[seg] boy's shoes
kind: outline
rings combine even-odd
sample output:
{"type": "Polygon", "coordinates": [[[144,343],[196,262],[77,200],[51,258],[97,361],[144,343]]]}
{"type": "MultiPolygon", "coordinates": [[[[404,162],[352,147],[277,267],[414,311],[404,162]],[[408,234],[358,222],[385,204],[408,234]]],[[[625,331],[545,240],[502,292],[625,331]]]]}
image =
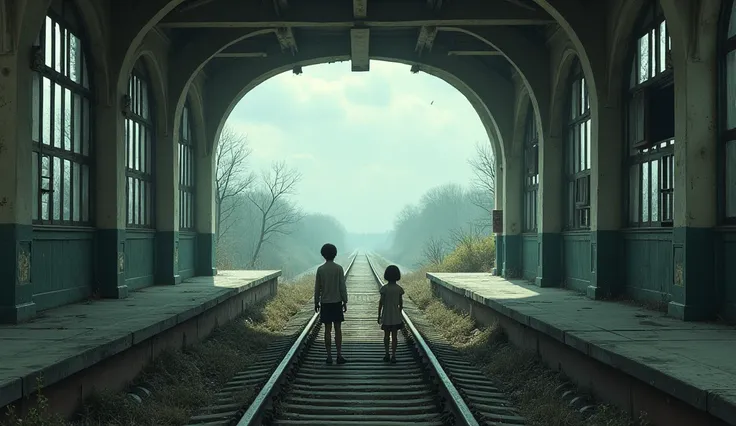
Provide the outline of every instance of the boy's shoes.
{"type": "Polygon", "coordinates": [[[386,354],[383,359],[384,362],[389,362],[390,360],[390,356],[387,354],[386,354]]]}
{"type": "Polygon", "coordinates": [[[395,356],[392,356],[390,360],[391,365],[392,364],[396,364],[397,361],[395,356]]]}
{"type": "Polygon", "coordinates": [[[346,359],[341,356],[340,355],[337,359],[337,364],[344,364],[346,363],[346,359]]]}
{"type": "MultiPolygon", "coordinates": [[[[331,365],[333,362],[332,358],[330,355],[326,360],[326,364],[331,365]]],[[[339,363],[339,360],[338,361],[339,363]]]]}

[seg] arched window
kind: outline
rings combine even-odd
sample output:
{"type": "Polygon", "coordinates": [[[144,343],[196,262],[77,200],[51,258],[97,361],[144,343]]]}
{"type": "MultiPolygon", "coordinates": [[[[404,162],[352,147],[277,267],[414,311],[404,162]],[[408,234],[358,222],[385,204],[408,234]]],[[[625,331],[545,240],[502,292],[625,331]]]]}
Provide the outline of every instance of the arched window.
{"type": "Polygon", "coordinates": [[[725,2],[724,15],[725,25],[722,45],[725,65],[723,79],[725,86],[725,93],[721,96],[722,102],[722,137],[724,157],[723,167],[725,182],[721,195],[724,201],[723,206],[724,222],[728,224],[736,224],[736,2],[725,2]]]}
{"type": "Polygon", "coordinates": [[[90,176],[92,172],[93,127],[90,111],[93,93],[90,88],[90,78],[87,67],[87,54],[81,20],[72,2],[68,0],[57,0],[52,3],[39,36],[35,44],[35,54],[33,66],[32,113],[32,168],[34,193],[32,219],[35,224],[92,226],[90,176]]]}
{"type": "Polygon", "coordinates": [[[529,105],[525,124],[524,143],[525,180],[524,181],[524,232],[537,232],[537,198],[539,182],[538,159],[538,134],[535,116],[533,106],[529,105]]]}
{"type": "Polygon", "coordinates": [[[633,53],[630,78],[626,95],[628,102],[628,124],[626,157],[628,166],[628,211],[629,225],[633,227],[651,227],[672,226],[674,201],[674,84],[671,63],[671,41],[663,13],[658,1],[650,0],[641,20],[634,38],[633,53]]]}
{"type": "Polygon", "coordinates": [[[145,68],[139,61],[130,76],[127,95],[130,103],[126,113],[125,133],[126,145],[126,167],[127,227],[148,228],[153,228],[154,178],[154,129],[152,104],[151,87],[145,68]]]}
{"type": "Polygon", "coordinates": [[[179,224],[180,230],[193,230],[194,226],[194,194],[195,190],[194,171],[194,166],[195,146],[189,105],[186,103],[183,109],[180,129],[179,149],[178,153],[179,161],[179,224]]]}
{"type": "Polygon", "coordinates": [[[582,229],[590,227],[590,180],[591,158],[591,122],[589,96],[585,80],[580,63],[577,59],[572,68],[570,87],[569,110],[567,117],[568,123],[566,149],[567,203],[567,229],[582,229]]]}

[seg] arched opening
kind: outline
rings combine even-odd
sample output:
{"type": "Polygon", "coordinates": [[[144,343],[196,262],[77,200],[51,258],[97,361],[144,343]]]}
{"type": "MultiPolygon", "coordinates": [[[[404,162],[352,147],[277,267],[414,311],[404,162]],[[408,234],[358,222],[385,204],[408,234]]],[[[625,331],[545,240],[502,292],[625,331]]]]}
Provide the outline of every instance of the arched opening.
{"type": "MultiPolygon", "coordinates": [[[[390,230],[403,205],[416,205],[405,210],[405,219],[420,215],[422,202],[433,202],[446,196],[458,200],[475,209],[469,198],[445,184],[453,182],[465,184],[470,181],[468,160],[475,154],[475,142],[483,144],[487,152],[493,152],[485,124],[479,117],[477,105],[469,103],[464,94],[439,79],[411,74],[409,66],[373,60],[371,73],[352,74],[347,63],[317,65],[299,68],[303,75],[294,76],[289,71],[271,77],[246,94],[228,117],[227,129],[239,120],[253,120],[245,129],[252,144],[253,152],[250,162],[256,171],[269,167],[272,161],[284,158],[289,166],[299,169],[303,175],[298,191],[315,195],[299,202],[306,211],[336,216],[350,234],[379,234],[390,230]],[[473,137],[468,135],[467,120],[472,121],[473,137]],[[361,212],[374,212],[359,221],[356,217],[361,212]],[[457,164],[467,170],[454,174],[457,164]],[[420,80],[430,88],[419,88],[420,80]],[[462,122],[450,121],[461,116],[462,122]],[[325,204],[313,204],[325,199],[325,204]],[[436,193],[430,189],[440,187],[436,193]]],[[[427,240],[399,239],[417,244],[406,250],[417,252],[427,240]]],[[[485,196],[486,208],[493,209],[493,193],[485,196]]],[[[286,269],[299,260],[295,256],[283,265],[286,269]]],[[[236,231],[235,235],[244,240],[248,232],[236,231]]],[[[241,227],[251,224],[248,219],[238,221],[241,227]]],[[[318,255],[318,245],[312,251],[318,255]]],[[[490,212],[486,221],[490,226],[490,212]]]]}
{"type": "Polygon", "coordinates": [[[153,96],[150,75],[140,58],[129,78],[126,101],[125,118],[126,225],[128,229],[126,247],[126,285],[132,289],[154,284],[155,256],[154,240],[155,216],[154,210],[155,200],[155,132],[153,96]]]}
{"type": "Polygon", "coordinates": [[[626,285],[625,292],[636,299],[650,301],[661,309],[671,300],[673,277],[671,268],[659,266],[671,264],[673,255],[672,242],[672,229],[674,218],[674,195],[675,104],[674,73],[671,57],[672,43],[664,14],[658,0],[650,0],[645,4],[631,38],[629,62],[631,69],[625,85],[624,102],[626,125],[626,142],[622,148],[624,163],[623,175],[626,205],[626,229],[623,233],[625,258],[624,281],[626,285]]]}
{"type": "Polygon", "coordinates": [[[179,213],[179,252],[178,267],[179,275],[184,279],[191,277],[195,274],[196,266],[196,231],[195,214],[196,192],[196,160],[198,153],[197,139],[194,129],[194,117],[192,116],[190,103],[188,99],[183,108],[180,121],[178,147],[179,213]]]}
{"type": "Polygon", "coordinates": [[[628,227],[672,227],[674,214],[674,136],[675,132],[674,109],[674,78],[671,63],[671,42],[664,15],[658,0],[648,2],[633,37],[630,75],[625,95],[627,111],[627,145],[625,151],[628,181],[628,227]]]}
{"type": "Polygon", "coordinates": [[[94,126],[90,110],[94,93],[91,76],[87,66],[89,52],[83,22],[72,0],[56,0],[49,6],[44,24],[34,45],[35,56],[32,68],[32,182],[33,187],[32,218],[34,225],[34,259],[39,259],[33,265],[34,300],[39,310],[53,307],[84,298],[90,293],[93,283],[93,220],[94,126]],[[56,241],[61,234],[65,236],[64,250],[59,250],[56,241]],[[61,265],[53,272],[51,265],[61,265]]]}
{"type": "Polygon", "coordinates": [[[566,219],[565,226],[566,230],[581,230],[590,228],[590,186],[591,164],[591,132],[592,128],[589,93],[579,60],[576,58],[572,65],[567,87],[568,99],[567,103],[568,107],[565,117],[567,124],[565,139],[565,158],[564,163],[566,180],[565,195],[565,215],[566,219]]]}

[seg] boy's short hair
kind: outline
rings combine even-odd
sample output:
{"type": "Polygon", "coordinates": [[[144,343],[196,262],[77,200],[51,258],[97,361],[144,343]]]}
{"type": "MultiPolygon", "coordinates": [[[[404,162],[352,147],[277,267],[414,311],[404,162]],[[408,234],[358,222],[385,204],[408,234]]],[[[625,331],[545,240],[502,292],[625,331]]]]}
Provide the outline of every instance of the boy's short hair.
{"type": "Polygon", "coordinates": [[[400,271],[398,267],[394,265],[391,265],[386,268],[384,275],[384,279],[388,281],[395,282],[400,280],[401,276],[401,275],[400,271]]]}
{"type": "Polygon", "coordinates": [[[332,244],[328,243],[323,245],[320,252],[323,257],[327,260],[331,261],[335,259],[337,255],[337,247],[332,244]]]}

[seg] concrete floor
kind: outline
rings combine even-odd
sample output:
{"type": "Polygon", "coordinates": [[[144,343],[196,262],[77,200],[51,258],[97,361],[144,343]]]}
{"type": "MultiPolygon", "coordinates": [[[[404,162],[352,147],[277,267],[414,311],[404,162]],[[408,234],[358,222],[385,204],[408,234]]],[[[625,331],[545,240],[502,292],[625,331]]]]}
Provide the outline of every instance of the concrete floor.
{"type": "MultiPolygon", "coordinates": [[[[0,407],[28,395],[36,389],[37,378],[42,375],[44,384],[51,385],[180,324],[231,298],[280,276],[280,271],[223,271],[214,277],[196,277],[175,286],[155,286],[132,292],[128,298],[121,300],[105,299],[70,305],[42,312],[35,320],[25,324],[0,326],[0,407]]],[[[252,292],[254,298],[259,297],[261,292],[252,292]]]]}
{"type": "Polygon", "coordinates": [[[628,374],[698,408],[731,422],[736,421],[736,329],[720,324],[683,322],[666,316],[662,313],[620,303],[595,301],[564,289],[542,288],[517,281],[511,282],[489,274],[465,274],[431,273],[427,276],[431,281],[455,293],[471,299],[580,351],[588,356],[628,374]]]}

